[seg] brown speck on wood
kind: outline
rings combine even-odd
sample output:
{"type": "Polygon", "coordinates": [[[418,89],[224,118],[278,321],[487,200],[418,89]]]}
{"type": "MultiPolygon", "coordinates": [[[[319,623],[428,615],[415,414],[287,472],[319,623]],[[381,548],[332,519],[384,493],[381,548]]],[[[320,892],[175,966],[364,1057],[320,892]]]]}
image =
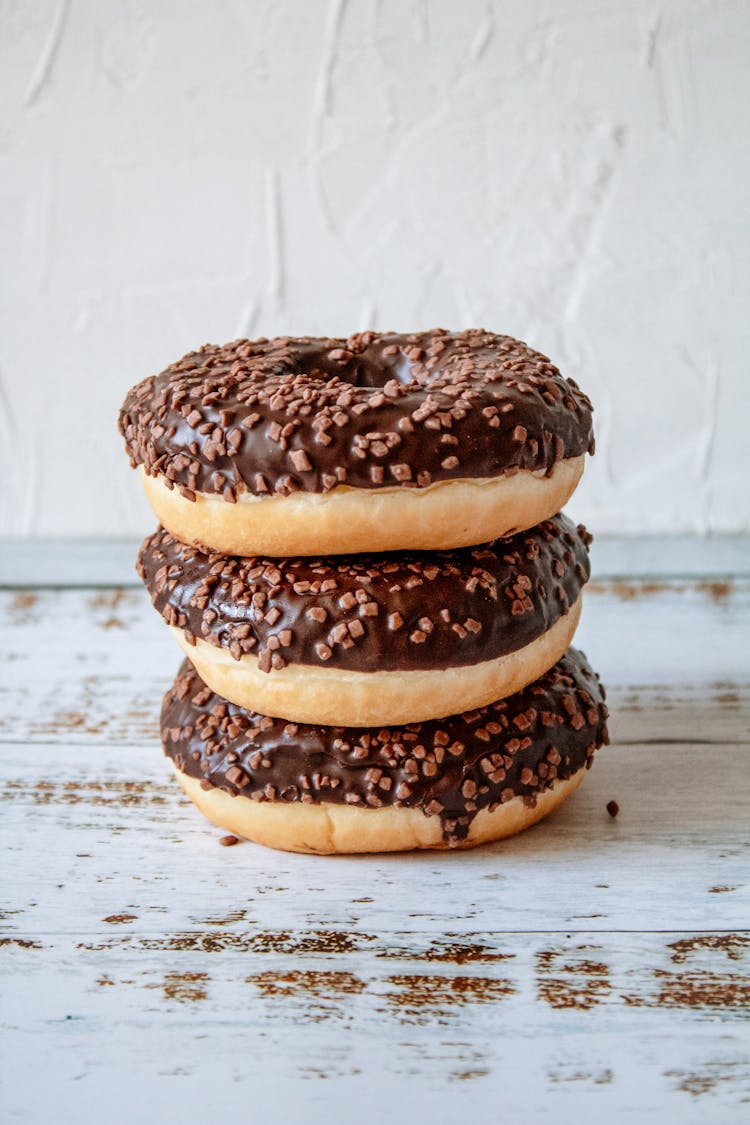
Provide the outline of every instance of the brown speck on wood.
{"type": "Polygon", "coordinates": [[[33,782],[13,778],[6,785],[0,795],[2,801],[24,801],[29,800],[38,805],[54,804],[129,807],[155,805],[164,805],[166,787],[144,782],[94,779],[87,781],[72,780],[63,782],[44,780],[33,782]]]}
{"type": "Polygon", "coordinates": [[[616,818],[619,812],[619,807],[618,803],[614,800],[609,800],[606,806],[606,809],[611,818],[616,818]]]}
{"type": "Polygon", "coordinates": [[[698,583],[696,588],[702,593],[706,594],[714,603],[719,604],[728,600],[732,593],[733,589],[733,584],[729,581],[712,581],[706,580],[698,583]]]}
{"type": "Polygon", "coordinates": [[[537,987],[539,998],[545,1001],[553,1008],[587,1010],[601,1003],[611,992],[609,968],[605,963],[592,960],[586,955],[591,946],[580,946],[573,950],[544,950],[537,953],[537,987]]]}
{"type": "Polygon", "coordinates": [[[726,1018],[732,1009],[745,1014],[750,1007],[750,984],[747,979],[736,974],[717,974],[705,971],[683,972],[679,974],[654,972],[660,983],[659,991],[655,999],[656,1006],[664,1008],[691,1008],[697,1010],[711,1008],[722,1011],[726,1018]]]}
{"type": "Polygon", "coordinates": [[[111,616],[102,621],[100,627],[105,630],[117,629],[121,629],[125,628],[125,624],[121,619],[114,616],[111,616]]]}
{"type": "Polygon", "coordinates": [[[743,1066],[742,1062],[731,1060],[725,1060],[720,1062],[708,1063],[703,1071],[697,1072],[688,1072],[676,1070],[664,1071],[664,1077],[679,1079],[677,1089],[696,1097],[709,1093],[720,1083],[736,1081],[739,1076],[734,1068],[743,1066]]]}
{"type": "Polygon", "coordinates": [[[247,911],[243,909],[229,912],[227,915],[220,917],[210,917],[200,920],[200,925],[208,925],[220,927],[228,925],[245,920],[247,911]]]}
{"type": "Polygon", "coordinates": [[[601,1085],[608,1085],[614,1080],[614,1072],[608,1068],[606,1068],[600,1071],[584,1070],[575,1069],[570,1071],[552,1071],[548,1072],[548,1076],[551,1082],[555,1083],[570,1082],[583,1082],[588,1084],[601,1085]]]}
{"type": "Polygon", "coordinates": [[[31,592],[19,591],[12,596],[9,607],[9,611],[13,618],[15,624],[21,625],[30,624],[35,621],[35,614],[32,612],[37,604],[38,598],[37,594],[31,592]]]}
{"type": "Polygon", "coordinates": [[[412,946],[406,948],[391,946],[377,953],[378,957],[393,961],[414,961],[416,957],[426,962],[437,962],[461,965],[472,962],[488,963],[514,959],[515,954],[501,952],[484,943],[468,942],[445,942],[435,941],[426,949],[418,953],[412,946]]]}
{"type": "Polygon", "coordinates": [[[387,983],[397,989],[386,994],[385,1000],[409,1022],[426,1023],[446,1023],[451,1021],[457,1008],[472,1005],[484,1005],[499,1002],[517,991],[511,980],[501,978],[462,976],[443,976],[431,974],[410,974],[385,977],[387,983]]]}
{"type": "Polygon", "coordinates": [[[103,943],[80,942],[76,948],[88,951],[101,951],[125,945],[132,949],[144,949],[154,952],[188,952],[217,953],[229,950],[246,953],[281,953],[293,956],[302,956],[312,954],[343,954],[359,950],[375,940],[372,935],[342,931],[311,930],[299,932],[293,935],[286,931],[265,931],[260,933],[243,931],[183,932],[161,936],[155,935],[140,937],[131,936],[109,939],[103,943]]]}
{"type": "Polygon", "coordinates": [[[209,978],[208,974],[201,972],[187,972],[183,973],[169,973],[165,975],[163,982],[160,986],[151,984],[144,986],[148,988],[162,987],[166,999],[184,1003],[201,1001],[207,999],[207,993],[205,985],[209,978]]]}
{"type": "Polygon", "coordinates": [[[663,581],[653,581],[613,579],[611,580],[600,580],[591,582],[588,587],[589,593],[608,593],[623,601],[631,601],[662,594],[681,589],[675,584],[663,581]]]}
{"type": "Polygon", "coordinates": [[[326,999],[359,993],[365,990],[367,986],[359,977],[349,971],[312,971],[295,970],[289,972],[271,971],[261,972],[245,978],[247,983],[254,984],[265,997],[305,995],[322,999],[326,999]]]}
{"type": "Polygon", "coordinates": [[[667,948],[672,951],[671,956],[672,961],[678,964],[686,962],[691,955],[708,951],[716,951],[724,953],[732,960],[741,960],[744,954],[750,952],[750,937],[742,933],[733,933],[729,934],[707,934],[681,939],[669,944],[667,948]]]}
{"type": "Polygon", "coordinates": [[[230,847],[235,845],[239,843],[239,838],[233,835],[227,835],[219,838],[219,844],[225,847],[230,847]]]}
{"type": "Polygon", "coordinates": [[[97,610],[115,611],[121,606],[126,594],[125,588],[118,588],[113,590],[99,591],[90,598],[89,603],[92,609],[97,610]]]}

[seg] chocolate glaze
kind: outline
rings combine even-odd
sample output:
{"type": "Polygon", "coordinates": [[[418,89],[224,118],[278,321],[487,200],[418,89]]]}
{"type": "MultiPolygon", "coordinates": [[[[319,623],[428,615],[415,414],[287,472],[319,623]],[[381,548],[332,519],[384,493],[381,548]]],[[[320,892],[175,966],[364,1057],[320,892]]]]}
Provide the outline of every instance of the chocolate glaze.
{"type": "Polygon", "coordinates": [[[466,838],[472,819],[481,808],[494,808],[518,795],[533,808],[539,794],[591,764],[595,750],[607,741],[605,692],[583,654],[573,648],[548,672],[514,696],[468,713],[400,728],[368,729],[298,724],[244,710],[213,694],[186,660],[164,700],[161,723],[164,752],[182,772],[200,780],[206,789],[218,787],[243,800],[353,804],[365,808],[392,806],[421,809],[426,815],[440,815],[445,841],[455,844],[466,838]]]}
{"type": "Polygon", "coordinates": [[[406,335],[359,333],[346,340],[322,338],[240,340],[224,346],[207,345],[132,388],[126,397],[118,421],[131,460],[193,500],[195,492],[218,494],[233,502],[239,493],[325,492],[343,483],[367,490],[391,486],[425,487],[436,481],[512,474],[521,469],[551,471],[556,461],[594,451],[590,400],[544,356],[515,339],[476,329],[454,334],[439,330],[406,335]]]}
{"type": "Polygon", "coordinates": [[[198,638],[227,649],[237,659],[252,651],[264,672],[288,664],[320,665],[364,672],[457,667],[490,660],[521,648],[548,630],[576,600],[589,576],[588,533],[561,514],[527,531],[473,548],[439,552],[294,559],[238,558],[200,552],[161,529],[145,540],[136,565],[156,607],[168,623],[184,630],[189,641],[198,638]]]}

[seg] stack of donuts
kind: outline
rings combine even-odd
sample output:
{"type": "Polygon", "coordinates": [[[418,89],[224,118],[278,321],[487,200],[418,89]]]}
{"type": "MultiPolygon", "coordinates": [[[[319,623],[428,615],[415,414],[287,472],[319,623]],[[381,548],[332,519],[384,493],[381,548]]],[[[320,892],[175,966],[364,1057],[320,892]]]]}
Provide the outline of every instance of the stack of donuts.
{"type": "Polygon", "coordinates": [[[465,847],[513,834],[545,816],[578,786],[607,733],[604,691],[582,653],[571,646],[589,573],[589,534],[559,511],[573,493],[593,444],[591,402],[547,358],[514,339],[477,329],[456,333],[440,330],[403,335],[362,332],[347,339],[279,338],[206,346],[132,388],[120,412],[120,429],[161,527],[143,543],[136,566],[152,600],[186,657],[163,702],[162,744],[184,791],[209,819],[234,835],[286,850],[322,853],[465,847]]]}

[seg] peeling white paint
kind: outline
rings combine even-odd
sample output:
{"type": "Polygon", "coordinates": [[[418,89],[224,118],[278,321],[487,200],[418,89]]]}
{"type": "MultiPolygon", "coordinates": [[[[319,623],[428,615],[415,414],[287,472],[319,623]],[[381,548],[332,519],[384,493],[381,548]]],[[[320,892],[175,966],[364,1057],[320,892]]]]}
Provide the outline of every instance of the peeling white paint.
{"type": "Polygon", "coordinates": [[[550,355],[590,393],[597,407],[599,451],[570,510],[600,532],[734,532],[750,527],[749,243],[746,216],[750,166],[742,139],[749,130],[747,1],[591,0],[296,0],[170,4],[32,0],[2,7],[0,36],[0,369],[2,373],[0,531],[20,535],[135,534],[153,522],[129,472],[115,428],[116,411],[127,386],[208,339],[220,341],[242,334],[346,333],[354,329],[482,325],[521,336],[550,355]]]}

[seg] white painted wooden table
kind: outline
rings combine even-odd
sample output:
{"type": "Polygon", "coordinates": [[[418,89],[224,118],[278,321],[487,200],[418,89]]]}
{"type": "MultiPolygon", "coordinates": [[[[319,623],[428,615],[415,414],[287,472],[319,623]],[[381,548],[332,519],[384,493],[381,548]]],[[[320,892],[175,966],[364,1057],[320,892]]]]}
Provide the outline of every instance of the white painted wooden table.
{"type": "Polygon", "coordinates": [[[3,1120],[10,1122],[263,1122],[613,1122],[737,1122],[750,1120],[750,966],[749,829],[750,603],[746,543],[602,545],[593,557],[600,576],[590,587],[579,639],[610,688],[613,746],[600,752],[583,789],[550,820],[514,840],[465,854],[325,859],[269,852],[245,843],[230,849],[179,793],[160,754],[156,729],[159,701],[178,664],[179,654],[140,588],[117,586],[133,550],[105,544],[85,549],[38,547],[32,564],[25,549],[2,547],[0,726],[4,841],[2,941],[3,1120]],[[621,807],[616,820],[604,808],[612,799],[621,807]]]}

